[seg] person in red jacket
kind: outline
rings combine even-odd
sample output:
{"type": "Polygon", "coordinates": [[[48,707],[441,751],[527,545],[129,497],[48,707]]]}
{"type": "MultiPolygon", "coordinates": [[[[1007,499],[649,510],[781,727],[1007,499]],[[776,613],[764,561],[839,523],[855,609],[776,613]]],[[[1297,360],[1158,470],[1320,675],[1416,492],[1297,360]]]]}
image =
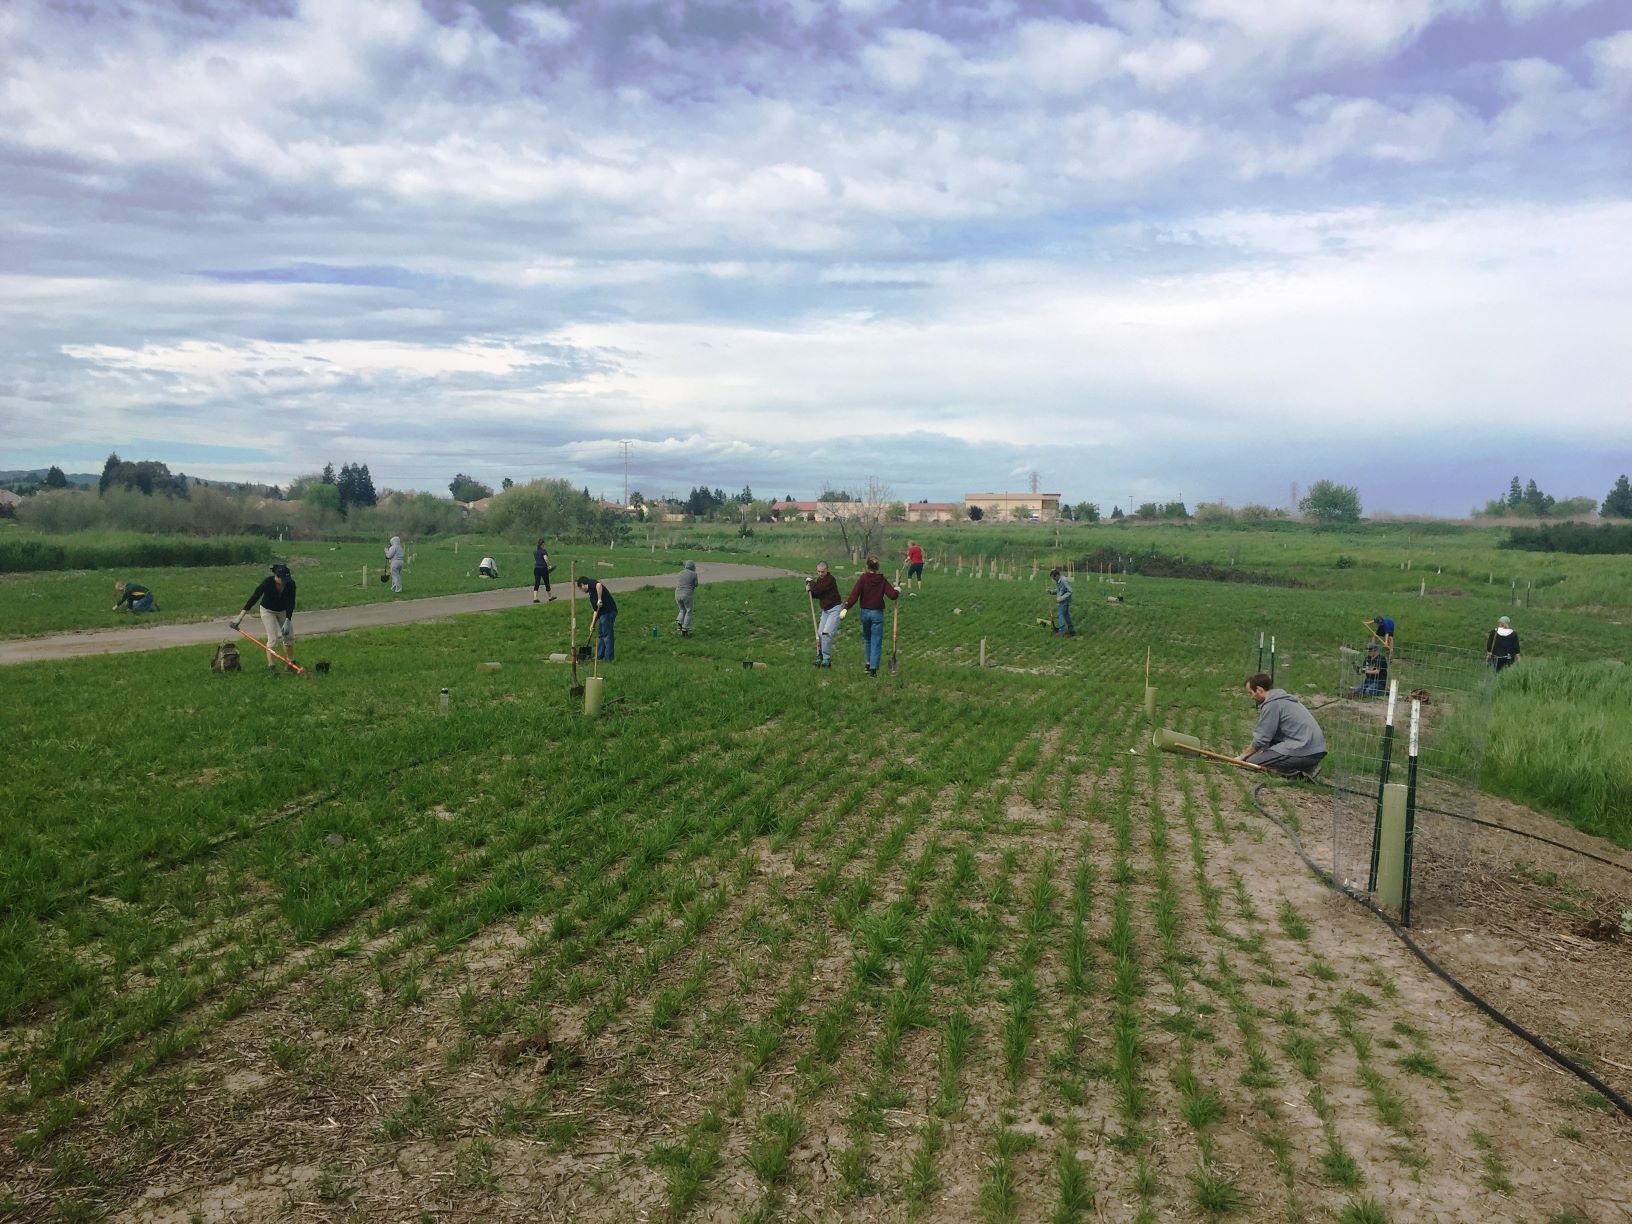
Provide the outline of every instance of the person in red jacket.
{"type": "Polygon", "coordinates": [[[875,557],[868,557],[865,570],[857,579],[840,615],[841,619],[859,602],[866,669],[868,675],[876,677],[881,661],[885,598],[896,601],[900,594],[879,571],[879,560],[875,557]]]}

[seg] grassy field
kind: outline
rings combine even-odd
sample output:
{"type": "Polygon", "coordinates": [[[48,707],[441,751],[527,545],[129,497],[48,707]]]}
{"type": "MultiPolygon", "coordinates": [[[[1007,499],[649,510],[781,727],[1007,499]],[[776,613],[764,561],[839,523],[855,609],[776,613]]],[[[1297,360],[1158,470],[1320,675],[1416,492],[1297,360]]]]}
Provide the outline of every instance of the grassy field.
{"type": "MultiPolygon", "coordinates": [[[[1146,753],[1141,704],[1146,647],[1153,648],[1164,721],[1223,746],[1242,743],[1252,712],[1238,686],[1259,628],[1278,633],[1288,688],[1329,690],[1333,649],[1373,607],[1350,592],[1132,579],[1120,589],[1080,583],[1075,641],[1035,626],[1049,606],[1028,571],[1015,581],[939,574],[902,608],[900,676],[864,677],[851,622],[832,672],[814,670],[804,590],[791,578],[703,588],[695,638],[675,640],[665,591],[625,596],[603,718],[588,722],[547,654],[566,648],[565,603],[324,640],[333,673],[311,680],[209,674],[197,650],[8,668],[8,785],[0,796],[0,1083],[5,1093],[0,1213],[91,1219],[111,1210],[243,1218],[813,1218],[1249,1220],[1596,1219],[1627,1132],[1592,1099],[1551,1078],[1492,1093],[1491,1052],[1465,1053],[1473,1024],[1355,916],[1332,907],[1246,802],[1246,780],[1146,753]]],[[[1502,702],[1604,705],[1623,692],[1620,668],[1573,671],[1620,640],[1605,617],[1537,609],[1526,652],[1568,659],[1504,677],[1502,702]]],[[[1478,641],[1500,603],[1471,595],[1394,611],[1411,633],[1478,641]]],[[[424,586],[463,581],[439,545],[415,563],[424,586]]],[[[650,569],[651,547],[616,551],[618,571],[650,569]]],[[[309,567],[339,576],[353,559],[342,551],[309,567]]],[[[753,546],[797,563],[795,548],[754,537],[753,546]]],[[[1624,805],[1605,822],[1627,844],[1624,805]]]]}

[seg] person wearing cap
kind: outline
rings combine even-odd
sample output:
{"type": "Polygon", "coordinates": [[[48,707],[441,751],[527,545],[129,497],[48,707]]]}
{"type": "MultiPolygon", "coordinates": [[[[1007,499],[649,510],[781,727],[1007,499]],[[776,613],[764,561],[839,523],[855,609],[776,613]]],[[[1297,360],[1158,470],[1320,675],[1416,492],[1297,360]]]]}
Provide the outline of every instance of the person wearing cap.
{"type": "Polygon", "coordinates": [[[695,591],[698,584],[698,575],[694,561],[688,559],[683,562],[681,571],[677,579],[675,596],[677,607],[677,632],[683,636],[690,636],[693,617],[695,591]]]}
{"type": "Polygon", "coordinates": [[[1370,627],[1377,640],[1382,643],[1383,648],[1391,653],[1394,647],[1395,621],[1390,617],[1379,615],[1367,619],[1365,623],[1370,627]]]}
{"type": "Polygon", "coordinates": [[[1056,610],[1054,631],[1056,635],[1075,636],[1075,629],[1070,612],[1070,608],[1074,594],[1073,586],[1069,578],[1063,575],[1061,569],[1055,568],[1049,572],[1053,582],[1049,591],[1055,601],[1056,610]]]}
{"type": "Polygon", "coordinates": [[[577,587],[587,593],[593,614],[592,622],[597,628],[597,641],[596,658],[600,661],[613,661],[615,652],[615,624],[618,608],[612,593],[605,583],[589,576],[579,576],[576,580],[577,587]]]}
{"type": "Polygon", "coordinates": [[[145,614],[159,611],[152,590],[141,583],[121,580],[115,582],[116,602],[112,610],[117,611],[127,606],[133,614],[145,614]]]}
{"type": "Polygon", "coordinates": [[[1486,657],[1487,664],[1499,672],[1517,661],[1520,655],[1520,646],[1518,634],[1511,627],[1511,621],[1507,615],[1499,617],[1497,625],[1487,636],[1486,657]]]}
{"type": "Polygon", "coordinates": [[[1327,746],[1321,729],[1310,711],[1294,696],[1285,690],[1275,687],[1267,674],[1257,673],[1244,680],[1249,697],[1260,707],[1249,750],[1240,754],[1240,759],[1283,776],[1313,777],[1327,753],[1327,746]]]}
{"type": "Polygon", "coordinates": [[[296,584],[287,566],[281,563],[272,564],[270,575],[257,586],[239,613],[230,620],[231,627],[237,631],[242,617],[258,605],[264,633],[269,675],[276,675],[277,659],[274,652],[279,653],[290,663],[294,663],[295,641],[292,624],[296,603],[296,584]]]}
{"type": "Polygon", "coordinates": [[[1381,650],[1377,641],[1373,640],[1367,644],[1364,659],[1356,666],[1362,677],[1362,683],[1353,690],[1353,695],[1357,697],[1367,697],[1382,696],[1386,694],[1388,681],[1388,659],[1381,650]]]}

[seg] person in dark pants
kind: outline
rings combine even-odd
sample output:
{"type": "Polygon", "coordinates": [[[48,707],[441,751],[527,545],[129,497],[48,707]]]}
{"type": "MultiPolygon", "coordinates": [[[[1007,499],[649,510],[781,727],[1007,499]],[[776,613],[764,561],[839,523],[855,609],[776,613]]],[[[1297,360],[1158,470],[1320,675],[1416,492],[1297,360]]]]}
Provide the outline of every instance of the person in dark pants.
{"type": "Polygon", "coordinates": [[[614,624],[618,609],[611,592],[603,582],[586,576],[577,579],[577,586],[587,593],[594,618],[598,626],[597,649],[596,659],[609,662],[614,660],[614,624]]]}
{"type": "Polygon", "coordinates": [[[1297,775],[1312,777],[1327,752],[1323,733],[1310,712],[1294,696],[1282,689],[1272,687],[1272,682],[1267,674],[1257,673],[1246,679],[1245,686],[1250,697],[1260,708],[1249,751],[1239,757],[1251,764],[1259,765],[1284,776],[1297,775]]]}
{"type": "Polygon", "coordinates": [[[1511,627],[1510,617],[1504,615],[1499,618],[1497,625],[1487,637],[1486,657],[1487,663],[1499,672],[1517,661],[1520,655],[1520,646],[1518,634],[1511,627]]]}
{"type": "Polygon", "coordinates": [[[159,611],[152,590],[139,583],[120,580],[115,582],[116,602],[112,610],[117,611],[127,606],[133,614],[145,614],[159,611]]]}
{"type": "Polygon", "coordinates": [[[558,598],[551,593],[550,576],[552,568],[549,562],[547,548],[543,539],[539,539],[535,545],[534,566],[534,582],[532,602],[536,603],[540,602],[538,593],[541,582],[548,601],[553,601],[558,598]]]}
{"type": "Polygon", "coordinates": [[[269,675],[276,675],[277,660],[273,652],[280,652],[290,663],[294,662],[295,641],[292,624],[296,603],[296,584],[287,566],[282,563],[271,565],[271,574],[258,585],[241,610],[230,622],[232,629],[238,629],[241,618],[258,604],[264,633],[269,675]]]}
{"type": "Polygon", "coordinates": [[[896,600],[900,594],[879,571],[879,560],[875,557],[868,557],[865,570],[857,579],[840,613],[841,620],[853,605],[859,601],[866,673],[876,677],[881,660],[885,599],[896,600]]]}
{"type": "Polygon", "coordinates": [[[1364,660],[1356,666],[1362,677],[1362,683],[1352,691],[1355,697],[1382,696],[1386,694],[1388,677],[1388,661],[1375,640],[1367,644],[1364,660]]]}
{"type": "Polygon", "coordinates": [[[1075,589],[1069,579],[1056,567],[1049,572],[1053,582],[1049,590],[1055,601],[1056,610],[1054,634],[1060,635],[1074,636],[1076,632],[1070,611],[1075,589]]]}

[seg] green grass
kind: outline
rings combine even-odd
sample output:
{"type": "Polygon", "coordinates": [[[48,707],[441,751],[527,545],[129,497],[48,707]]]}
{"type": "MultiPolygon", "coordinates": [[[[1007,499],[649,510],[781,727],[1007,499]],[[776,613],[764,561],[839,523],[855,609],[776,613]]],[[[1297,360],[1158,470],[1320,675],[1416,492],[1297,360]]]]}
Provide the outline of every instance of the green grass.
{"type": "Polygon", "coordinates": [[[848,623],[831,673],[811,670],[803,588],[785,578],[703,588],[695,638],[643,634],[673,616],[667,591],[627,595],[602,719],[586,721],[564,670],[540,660],[560,643],[559,605],[337,636],[322,645],[335,670],[311,681],[211,675],[191,650],[8,668],[8,779],[0,797],[0,1052],[9,1140],[72,1209],[91,1170],[110,1204],[128,1201],[153,1154],[188,1140],[169,1079],[214,1063],[229,1031],[277,1092],[314,1108],[371,1085],[360,1155],[387,1165],[405,1145],[437,1145],[448,1185],[474,1203],[511,1190],[512,1142],[583,1166],[588,1149],[617,1154],[576,1186],[593,1199],[629,1166],[654,1187],[643,1211],[769,1218],[816,1197],[839,1214],[936,1217],[956,1206],[992,1219],[1092,1217],[1099,1190],[1133,1188],[1137,1216],[1298,1214],[1295,1183],[1280,1204],[1248,1202],[1235,1171],[1244,1151],[1291,1168],[1288,1104],[1304,1093],[1323,1126],[1321,1173],[1350,1194],[1359,1170],[1330,1136],[1378,1122],[1409,1132],[1408,1099],[1439,1066],[1397,996],[1346,970],[1306,975],[1318,921],[1246,887],[1242,827],[1237,779],[1143,751],[1139,701],[1147,645],[1181,724],[1217,740],[1238,739],[1252,712],[1237,692],[1240,628],[1310,600],[1335,618],[1337,593],[1132,582],[1127,605],[1085,605],[1076,642],[1015,632],[1041,595],[1041,584],[933,574],[922,595],[903,604],[901,675],[863,677],[848,623]],[[1199,1152],[1200,1174],[1162,1173],[1172,1141],[1199,1152]],[[799,1152],[815,1142],[832,1162],[817,1190],[799,1152]],[[1396,1035],[1414,1044],[1398,1061],[1376,1055],[1396,1035]]]}

